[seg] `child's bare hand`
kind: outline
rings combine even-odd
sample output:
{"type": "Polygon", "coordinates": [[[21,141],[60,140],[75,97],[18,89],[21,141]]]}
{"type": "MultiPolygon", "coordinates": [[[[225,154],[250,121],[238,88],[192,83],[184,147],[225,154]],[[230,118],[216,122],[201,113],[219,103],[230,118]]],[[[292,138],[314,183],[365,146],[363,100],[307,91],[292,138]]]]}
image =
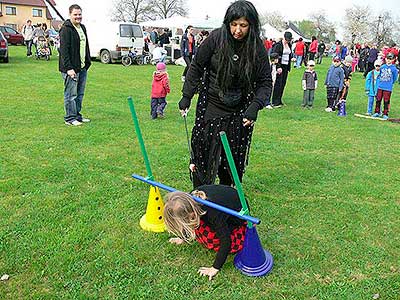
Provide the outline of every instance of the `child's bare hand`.
{"type": "Polygon", "coordinates": [[[170,237],[169,242],[173,244],[179,245],[185,242],[181,239],[176,237],[177,238],[171,238],[170,237]]]}
{"type": "Polygon", "coordinates": [[[198,273],[202,276],[208,276],[210,281],[212,279],[219,271],[220,270],[213,268],[215,267],[201,267],[198,271],[198,273]]]}

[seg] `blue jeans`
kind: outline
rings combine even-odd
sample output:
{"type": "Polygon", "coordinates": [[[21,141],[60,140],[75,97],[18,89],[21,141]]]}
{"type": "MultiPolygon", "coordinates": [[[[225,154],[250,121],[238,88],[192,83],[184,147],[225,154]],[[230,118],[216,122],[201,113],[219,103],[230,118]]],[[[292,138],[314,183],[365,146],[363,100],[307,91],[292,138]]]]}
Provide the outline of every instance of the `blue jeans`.
{"type": "Polygon", "coordinates": [[[296,68],[302,67],[301,66],[303,56],[300,55],[296,57],[296,68]]]}
{"type": "Polygon", "coordinates": [[[67,122],[71,122],[75,120],[80,121],[82,120],[82,116],[80,113],[82,106],[82,102],[84,94],[87,77],[87,70],[83,69],[77,74],[76,79],[72,79],[67,73],[61,73],[64,80],[64,99],[65,115],[64,120],[67,122]]]}
{"type": "Polygon", "coordinates": [[[25,42],[27,49],[27,56],[31,56],[32,54],[32,48],[33,40],[25,40],[25,42]]]}
{"type": "Polygon", "coordinates": [[[151,101],[151,115],[152,119],[156,119],[159,115],[163,116],[164,115],[164,111],[167,104],[165,96],[160,98],[152,98],[151,101]]]}
{"type": "Polygon", "coordinates": [[[368,108],[367,113],[372,114],[373,110],[373,109],[375,98],[374,96],[368,96],[368,108]]]}

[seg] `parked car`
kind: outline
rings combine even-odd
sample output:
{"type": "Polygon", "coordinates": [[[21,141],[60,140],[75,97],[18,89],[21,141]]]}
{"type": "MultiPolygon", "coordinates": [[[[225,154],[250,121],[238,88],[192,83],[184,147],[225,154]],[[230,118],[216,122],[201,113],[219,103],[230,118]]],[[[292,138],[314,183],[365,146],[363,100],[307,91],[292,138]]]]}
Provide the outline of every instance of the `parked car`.
{"type": "Polygon", "coordinates": [[[10,62],[9,61],[8,52],[8,44],[7,40],[4,36],[0,30],[0,60],[1,60],[6,63],[10,62]]]}
{"type": "Polygon", "coordinates": [[[22,34],[10,27],[1,25],[0,28],[0,30],[3,34],[7,40],[9,44],[19,45],[17,44],[23,45],[24,43],[24,39],[22,34]]]}

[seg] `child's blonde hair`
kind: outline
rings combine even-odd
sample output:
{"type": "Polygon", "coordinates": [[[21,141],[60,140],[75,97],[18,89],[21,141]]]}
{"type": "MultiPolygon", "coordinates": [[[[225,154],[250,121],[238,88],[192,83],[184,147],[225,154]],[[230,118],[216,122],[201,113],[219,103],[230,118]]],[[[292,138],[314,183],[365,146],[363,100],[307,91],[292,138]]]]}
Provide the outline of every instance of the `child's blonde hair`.
{"type": "MultiPolygon", "coordinates": [[[[202,209],[200,204],[195,201],[188,193],[178,191],[169,193],[166,196],[166,202],[164,208],[164,220],[168,231],[174,234],[186,242],[190,242],[196,239],[195,230],[200,225],[200,217],[206,213],[206,211],[202,209]]],[[[198,197],[205,199],[206,197],[205,193],[201,191],[193,191],[192,194],[198,197]]]]}

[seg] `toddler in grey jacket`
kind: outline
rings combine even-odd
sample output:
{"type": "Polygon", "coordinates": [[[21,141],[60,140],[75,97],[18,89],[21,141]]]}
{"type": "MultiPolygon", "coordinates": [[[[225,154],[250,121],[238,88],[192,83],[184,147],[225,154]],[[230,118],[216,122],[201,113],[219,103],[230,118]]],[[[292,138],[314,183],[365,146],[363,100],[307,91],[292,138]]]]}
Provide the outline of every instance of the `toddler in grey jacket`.
{"type": "Polygon", "coordinates": [[[314,100],[315,89],[317,88],[318,82],[317,74],[315,70],[314,71],[315,63],[313,60],[309,60],[307,64],[307,68],[303,74],[302,83],[303,91],[304,89],[303,102],[302,107],[305,108],[312,108],[314,100]]]}

